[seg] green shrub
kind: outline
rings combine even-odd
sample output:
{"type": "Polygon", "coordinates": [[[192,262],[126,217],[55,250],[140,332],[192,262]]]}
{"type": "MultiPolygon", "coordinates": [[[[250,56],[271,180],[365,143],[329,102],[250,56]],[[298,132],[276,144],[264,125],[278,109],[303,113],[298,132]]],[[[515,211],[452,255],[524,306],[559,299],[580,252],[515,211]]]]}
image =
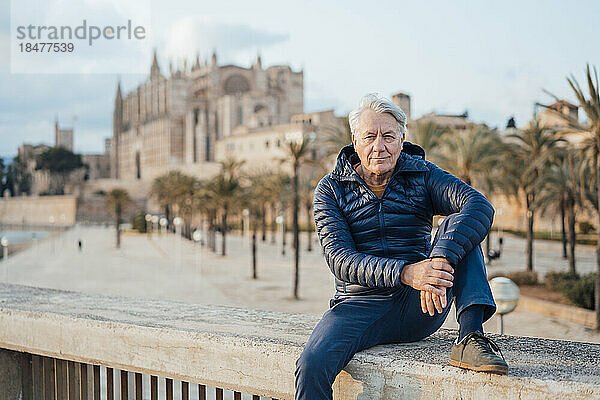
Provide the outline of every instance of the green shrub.
{"type": "Polygon", "coordinates": [[[576,279],[567,280],[563,281],[560,289],[564,296],[575,305],[581,307],[592,310],[594,309],[594,297],[595,273],[590,273],[576,279]]]}
{"type": "Polygon", "coordinates": [[[595,232],[595,227],[590,222],[586,221],[582,221],[578,223],[579,227],[579,231],[583,234],[590,234],[591,232],[595,232]]]}
{"type": "Polygon", "coordinates": [[[135,213],[133,217],[132,218],[132,228],[137,230],[141,233],[146,233],[146,229],[145,212],[140,211],[136,213],[135,213]]]}
{"type": "Polygon", "coordinates": [[[545,274],[544,282],[545,286],[551,290],[560,291],[562,286],[564,282],[568,282],[580,279],[579,275],[568,272],[562,272],[552,271],[545,274]]]}
{"type": "Polygon", "coordinates": [[[534,286],[539,284],[537,271],[518,271],[514,272],[511,272],[503,275],[510,279],[518,286],[534,286]]]}

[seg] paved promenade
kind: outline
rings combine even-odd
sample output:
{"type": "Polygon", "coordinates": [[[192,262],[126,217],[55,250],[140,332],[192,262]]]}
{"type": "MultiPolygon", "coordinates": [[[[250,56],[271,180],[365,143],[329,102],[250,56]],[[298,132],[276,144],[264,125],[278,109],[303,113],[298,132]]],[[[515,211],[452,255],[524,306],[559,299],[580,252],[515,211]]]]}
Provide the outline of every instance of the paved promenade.
{"type": "MultiPolygon", "coordinates": [[[[223,257],[186,240],[180,240],[173,234],[155,234],[150,238],[143,234],[123,233],[121,250],[115,248],[114,228],[78,226],[57,236],[41,241],[35,246],[10,258],[6,263],[0,262],[0,279],[7,282],[92,293],[180,301],[203,304],[218,304],[258,309],[300,313],[322,314],[326,309],[334,290],[333,277],[327,267],[315,238],[312,252],[306,252],[306,235],[301,235],[301,248],[300,301],[292,300],[293,255],[289,236],[285,257],[281,253],[280,239],[274,245],[269,234],[266,242],[258,241],[258,280],[251,279],[251,258],[248,238],[230,234],[227,239],[227,256],[223,257]],[[79,252],[77,245],[80,238],[84,248],[79,252]]],[[[600,344],[600,335],[576,324],[518,310],[505,317],[505,333],[519,335],[595,342],[600,344]]],[[[506,236],[503,257],[489,266],[489,273],[524,269],[525,240],[506,236]]],[[[535,245],[535,267],[542,274],[550,270],[567,270],[567,261],[560,258],[560,243],[537,241],[535,245]]],[[[578,246],[578,269],[582,272],[593,271],[595,262],[593,246],[578,246]]],[[[497,320],[494,316],[485,326],[486,331],[497,332],[497,320]]],[[[453,312],[444,326],[456,327],[453,312]]],[[[220,250],[220,236],[216,247],[220,250]]]]}

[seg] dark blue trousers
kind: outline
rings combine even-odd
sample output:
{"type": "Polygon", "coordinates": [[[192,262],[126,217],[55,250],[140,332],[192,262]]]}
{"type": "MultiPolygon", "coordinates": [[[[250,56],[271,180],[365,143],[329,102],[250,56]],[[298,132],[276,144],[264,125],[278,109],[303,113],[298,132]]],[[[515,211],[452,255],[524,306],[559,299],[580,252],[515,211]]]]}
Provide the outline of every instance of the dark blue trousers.
{"type": "MultiPolygon", "coordinates": [[[[351,359],[356,352],[381,344],[411,342],[418,341],[430,335],[439,329],[447,317],[452,301],[456,302],[457,318],[466,307],[477,304],[484,305],[484,322],[495,313],[496,306],[487,279],[482,249],[478,244],[455,268],[453,286],[447,289],[448,304],[443,313],[432,316],[421,311],[420,292],[404,284],[392,296],[354,296],[334,301],[314,329],[304,349],[296,363],[295,380],[295,398],[299,400],[332,399],[332,385],[337,375],[351,359]]],[[[446,231],[448,224],[457,214],[452,214],[443,220],[435,235],[434,242],[446,231]]]]}

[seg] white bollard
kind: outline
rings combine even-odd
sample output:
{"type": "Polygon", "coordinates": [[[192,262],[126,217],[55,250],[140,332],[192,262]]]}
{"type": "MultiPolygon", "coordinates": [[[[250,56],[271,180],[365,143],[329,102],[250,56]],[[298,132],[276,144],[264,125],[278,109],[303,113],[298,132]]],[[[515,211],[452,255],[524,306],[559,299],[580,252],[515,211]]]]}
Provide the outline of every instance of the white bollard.
{"type": "Polygon", "coordinates": [[[0,240],[0,245],[3,249],[3,261],[7,261],[8,259],[8,240],[6,237],[2,237],[0,240]]]}

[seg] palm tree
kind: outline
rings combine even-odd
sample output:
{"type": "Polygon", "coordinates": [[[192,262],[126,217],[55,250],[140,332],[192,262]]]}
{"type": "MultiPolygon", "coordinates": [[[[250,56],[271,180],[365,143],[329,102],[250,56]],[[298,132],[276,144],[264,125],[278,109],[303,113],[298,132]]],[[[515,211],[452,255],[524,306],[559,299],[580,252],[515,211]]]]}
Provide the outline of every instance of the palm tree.
{"type": "Polygon", "coordinates": [[[162,175],[154,179],[151,188],[150,192],[150,196],[155,198],[158,202],[161,208],[164,209],[164,213],[167,221],[170,221],[171,213],[170,207],[172,203],[171,181],[172,181],[173,174],[178,172],[173,171],[166,174],[162,175]]]}
{"type": "MultiPolygon", "coordinates": [[[[476,127],[465,130],[459,130],[445,131],[433,123],[422,124],[417,130],[417,139],[429,149],[430,158],[434,159],[442,167],[452,172],[468,184],[474,186],[490,196],[497,184],[497,175],[494,171],[498,168],[503,148],[502,143],[496,131],[491,131],[483,127],[476,127]],[[443,134],[443,140],[439,139],[443,134]]],[[[485,256],[489,263],[490,241],[489,233],[485,240],[486,246],[485,256]]]]}
{"type": "Polygon", "coordinates": [[[170,216],[181,216],[184,221],[184,235],[189,236],[190,223],[192,208],[192,201],[198,185],[198,181],[195,177],[187,175],[179,171],[172,171],[154,179],[151,189],[150,195],[156,199],[160,205],[165,211],[165,216],[170,223],[170,216]]]}
{"type": "Polygon", "coordinates": [[[439,152],[437,156],[439,165],[443,168],[448,170],[454,173],[466,183],[472,185],[476,183],[475,181],[481,181],[484,176],[489,176],[492,170],[500,160],[499,153],[501,142],[496,132],[482,127],[477,127],[464,130],[454,130],[448,133],[440,145],[439,152]]]}
{"type": "Polygon", "coordinates": [[[110,191],[107,195],[106,202],[107,200],[107,207],[113,212],[115,216],[116,238],[116,248],[120,248],[121,239],[120,230],[120,225],[122,213],[130,203],[131,199],[128,193],[125,189],[119,188],[115,188],[110,191]]]}
{"type": "Polygon", "coordinates": [[[581,208],[582,204],[580,194],[580,184],[578,171],[582,166],[574,151],[565,151],[558,154],[548,167],[544,169],[538,183],[541,189],[539,195],[538,202],[540,211],[543,215],[549,212],[555,214],[558,208],[559,209],[562,221],[563,238],[566,238],[565,232],[565,216],[567,220],[568,232],[568,239],[562,242],[568,242],[568,260],[570,272],[576,274],[575,254],[576,238],[575,226],[576,218],[576,207],[581,208]]]}
{"type": "Polygon", "coordinates": [[[208,182],[202,182],[194,193],[192,202],[194,209],[200,211],[205,217],[208,222],[208,230],[207,245],[212,252],[216,252],[216,219],[219,209],[219,205],[214,192],[210,188],[208,182]]]}
{"type": "Polygon", "coordinates": [[[322,175],[314,172],[310,175],[300,180],[299,190],[300,200],[306,212],[307,230],[307,251],[312,251],[312,241],[313,223],[314,219],[312,211],[314,190],[319,180],[321,179],[322,175]]]}
{"type": "MultiPolygon", "coordinates": [[[[291,181],[289,175],[279,172],[277,173],[271,173],[265,176],[263,183],[263,205],[267,203],[274,205],[278,205],[278,207],[273,207],[273,211],[277,210],[280,212],[283,219],[282,224],[282,255],[285,255],[286,239],[286,223],[285,219],[287,207],[289,203],[290,193],[289,189],[291,181]]],[[[274,212],[272,216],[272,223],[276,223],[276,213],[274,212]]],[[[273,228],[273,235],[276,235],[276,224],[273,228]]],[[[263,219],[267,208],[263,206],[263,219]]]]}
{"type": "Polygon", "coordinates": [[[263,169],[255,171],[247,176],[248,184],[244,189],[243,202],[244,207],[248,207],[250,214],[250,228],[252,232],[251,259],[252,257],[252,279],[257,279],[257,264],[256,260],[257,248],[257,233],[261,218],[265,199],[269,196],[268,180],[271,179],[271,174],[263,169]]]}
{"type": "Polygon", "coordinates": [[[594,183],[596,191],[595,196],[596,200],[594,206],[597,216],[597,229],[598,237],[596,251],[595,307],[596,313],[596,329],[600,332],[600,211],[598,198],[600,198],[600,185],[597,183],[600,176],[600,86],[596,69],[594,66],[592,75],[592,70],[588,64],[586,70],[586,78],[588,89],[588,96],[583,90],[573,75],[567,78],[567,81],[578,101],[579,105],[587,116],[587,124],[580,123],[578,119],[569,116],[555,111],[555,114],[567,122],[569,126],[568,131],[576,132],[586,137],[592,146],[591,147],[593,156],[587,159],[595,163],[595,172],[594,183]]]}
{"type": "Polygon", "coordinates": [[[208,189],[214,193],[215,199],[220,205],[221,213],[222,256],[226,256],[226,234],[228,229],[227,220],[229,213],[235,211],[240,205],[241,194],[242,188],[240,182],[240,169],[244,162],[232,159],[228,159],[221,162],[222,170],[221,174],[213,178],[207,185],[208,189]]]}
{"type": "Polygon", "coordinates": [[[293,235],[294,257],[294,276],[293,295],[294,299],[299,299],[298,293],[299,273],[299,228],[298,223],[299,201],[299,180],[298,173],[301,165],[308,157],[311,149],[310,146],[312,139],[303,134],[300,140],[288,140],[286,149],[288,157],[288,161],[292,163],[292,181],[293,203],[293,235]]]}
{"type": "Polygon", "coordinates": [[[321,128],[320,137],[320,142],[322,145],[325,153],[329,156],[337,156],[342,147],[352,143],[352,136],[349,124],[348,118],[346,117],[342,119],[342,124],[328,125],[321,128]]]}
{"type": "Polygon", "coordinates": [[[538,120],[535,116],[529,126],[507,137],[507,151],[503,166],[504,188],[519,201],[521,194],[524,194],[527,212],[527,231],[526,266],[528,271],[533,271],[533,249],[534,217],[536,210],[536,195],[539,188],[538,182],[543,170],[554,155],[559,144],[564,142],[564,139],[560,138],[555,131],[541,126],[538,120]]]}
{"type": "Polygon", "coordinates": [[[414,142],[424,149],[427,158],[435,162],[438,160],[438,156],[439,146],[444,143],[443,138],[448,134],[448,129],[438,125],[432,121],[422,123],[417,123],[414,130],[410,132],[414,138],[414,142]]]}

